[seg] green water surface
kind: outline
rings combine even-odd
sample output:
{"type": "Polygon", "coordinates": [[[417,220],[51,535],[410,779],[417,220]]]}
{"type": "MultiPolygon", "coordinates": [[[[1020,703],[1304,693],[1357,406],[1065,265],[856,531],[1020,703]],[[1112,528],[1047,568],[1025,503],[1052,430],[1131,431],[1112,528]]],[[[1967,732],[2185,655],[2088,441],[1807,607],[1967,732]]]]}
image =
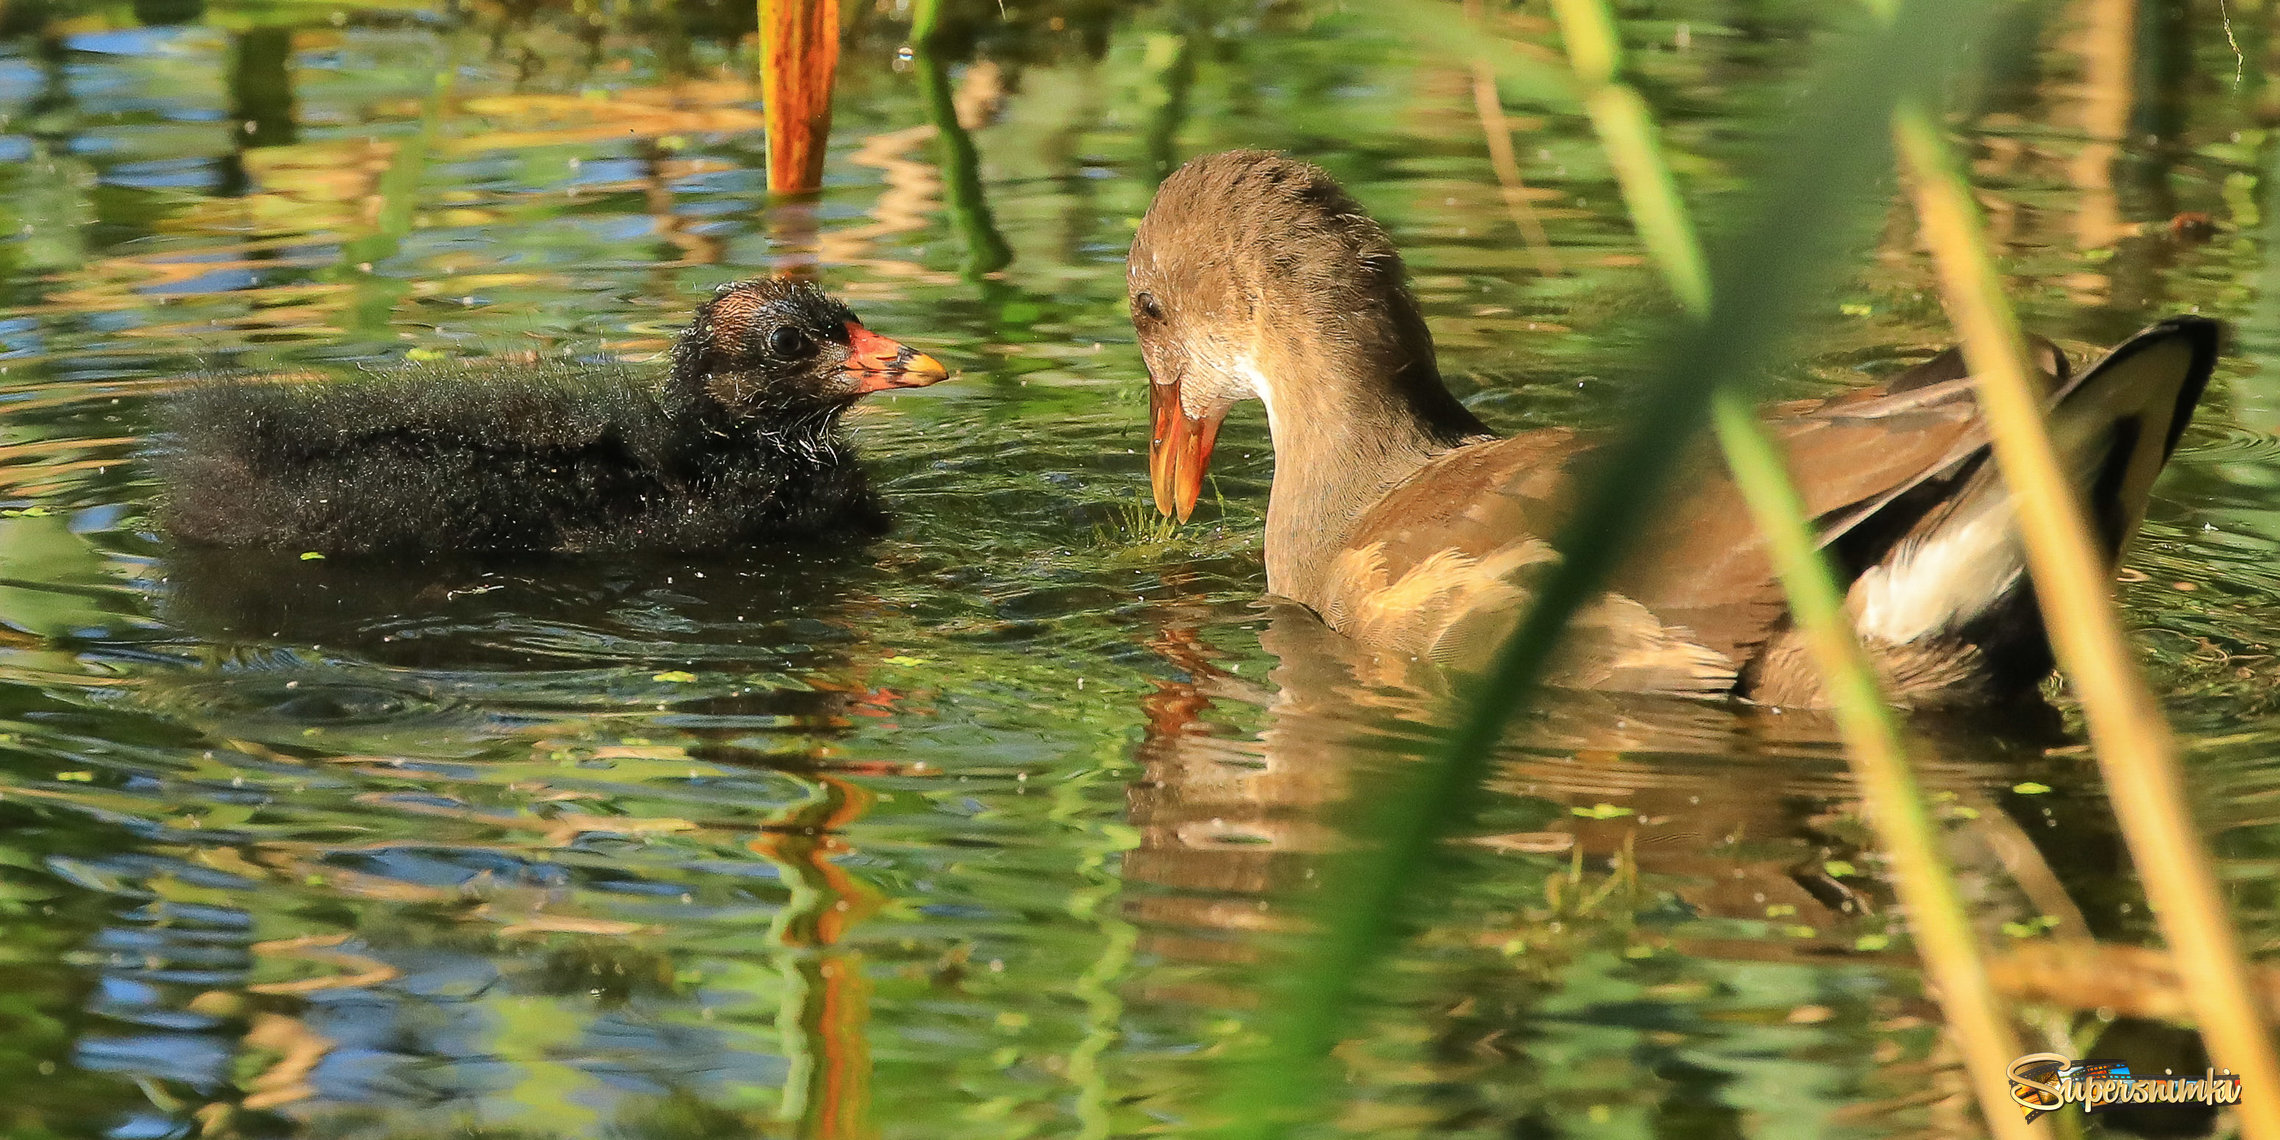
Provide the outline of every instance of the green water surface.
{"type": "MultiPolygon", "coordinates": [[[[1524,185],[1500,187],[1476,102],[1476,50],[1556,59],[1557,36],[1532,2],[1469,30],[1453,3],[954,3],[937,52],[906,55],[907,11],[851,0],[825,192],[806,203],[767,197],[747,4],[633,3],[33,3],[0,8],[0,1136],[1083,1137],[1198,1134],[1209,1123],[1349,800],[1432,739],[1438,693],[1366,662],[1303,614],[1263,609],[1259,530],[1272,457],[1256,409],[1236,414],[1195,523],[1166,528],[1147,505],[1143,376],[1124,312],[1122,254],[1156,180],[1187,155],[1230,146],[1279,147],[1330,167],[1404,246],[1453,386],[1496,427],[1609,425],[1666,309],[1586,121],[1565,96],[1509,69],[1499,98],[1524,185]],[[402,565],[172,551],[148,523],[158,490],[141,460],[165,393],[206,367],[305,372],[320,383],[404,358],[539,351],[650,362],[712,284],[809,265],[877,330],[933,353],[964,375],[864,405],[853,427],[902,524],[874,546],[718,558],[402,565]],[[1521,237],[1515,200],[1541,220],[1558,274],[1521,237]]],[[[1384,976],[1323,1100],[1327,1134],[1363,1136],[1874,1136],[1969,1131],[1972,1117],[1895,923],[1829,725],[1806,713],[1569,695],[1520,725],[1449,895],[1384,976]]],[[[2083,354],[2176,310],[2226,317],[2238,336],[2126,562],[2122,598],[2180,731],[2252,951],[2280,936],[2280,659],[2280,266],[2269,245],[2272,108],[2260,76],[2272,6],[2150,5],[2129,27],[2126,91],[2096,93],[2097,6],[2017,5],[1959,122],[2029,324],[2083,354]]],[[[2150,944],[2151,924],[2072,720],[2019,715],[1920,726],[1992,941],[2044,930],[2150,944]]],[[[1821,6],[1656,0],[1624,10],[1640,82],[1668,128],[1687,189],[1711,215],[1817,46],[1821,6]]],[[[1793,396],[1864,385],[1950,336],[1898,197],[1781,381],[1793,396]]],[[[2167,1029],[2038,1015],[2035,1034],[2183,1070],[2202,1064],[2167,1029]]]]}

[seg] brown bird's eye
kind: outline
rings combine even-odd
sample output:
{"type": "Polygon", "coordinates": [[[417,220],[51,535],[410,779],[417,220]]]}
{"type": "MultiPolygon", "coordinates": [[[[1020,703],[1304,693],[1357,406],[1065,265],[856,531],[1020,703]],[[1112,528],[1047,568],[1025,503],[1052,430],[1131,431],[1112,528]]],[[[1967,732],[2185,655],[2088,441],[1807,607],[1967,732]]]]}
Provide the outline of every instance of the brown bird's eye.
{"type": "Polygon", "coordinates": [[[789,327],[779,327],[769,332],[768,345],[771,354],[779,358],[789,359],[805,355],[811,347],[809,338],[800,330],[789,327]]]}
{"type": "Polygon", "coordinates": [[[1135,295],[1133,299],[1133,309],[1138,316],[1151,321],[1159,321],[1163,319],[1162,307],[1152,293],[1142,292],[1135,295]]]}

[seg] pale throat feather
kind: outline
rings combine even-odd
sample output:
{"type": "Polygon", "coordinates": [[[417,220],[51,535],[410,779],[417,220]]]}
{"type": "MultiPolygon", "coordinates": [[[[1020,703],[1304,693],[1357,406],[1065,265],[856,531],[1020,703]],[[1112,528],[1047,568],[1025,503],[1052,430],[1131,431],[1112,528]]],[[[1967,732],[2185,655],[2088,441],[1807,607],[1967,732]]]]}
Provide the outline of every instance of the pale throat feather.
{"type": "Polygon", "coordinates": [[[1225,375],[1239,380],[1264,404],[1275,455],[1266,526],[1268,590],[1316,607],[1323,604],[1324,579],[1370,506],[1442,450],[1391,401],[1339,400],[1328,406],[1298,406],[1309,392],[1337,391],[1338,385],[1292,383],[1287,376],[1298,369],[1318,379],[1342,374],[1366,392],[1375,378],[1348,362],[1318,361],[1287,352],[1263,362],[1254,351],[1236,351],[1211,362],[1225,375]]]}

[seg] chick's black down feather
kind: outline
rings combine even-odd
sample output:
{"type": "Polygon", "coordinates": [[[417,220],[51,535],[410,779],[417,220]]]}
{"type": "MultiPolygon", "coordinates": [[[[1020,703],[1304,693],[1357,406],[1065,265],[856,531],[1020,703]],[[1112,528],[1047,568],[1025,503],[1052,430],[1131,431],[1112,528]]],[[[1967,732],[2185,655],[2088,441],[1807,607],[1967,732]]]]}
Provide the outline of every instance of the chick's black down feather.
{"type": "Polygon", "coordinates": [[[812,286],[749,282],[726,288],[700,312],[663,380],[642,378],[619,366],[548,363],[425,364],[342,382],[247,380],[201,382],[169,403],[157,463],[166,488],[158,516],[162,528],[179,541],[204,545],[349,554],[422,549],[474,554],[642,550],[700,552],[831,534],[873,535],[889,522],[838,423],[856,393],[841,379],[854,317],[812,286]],[[768,359],[770,343],[800,348],[798,358],[768,359]],[[804,330],[800,338],[765,335],[787,322],[804,330]],[[793,302],[773,312],[764,302],[781,295],[793,302]],[[764,294],[761,302],[732,293],[737,288],[764,294]]]}

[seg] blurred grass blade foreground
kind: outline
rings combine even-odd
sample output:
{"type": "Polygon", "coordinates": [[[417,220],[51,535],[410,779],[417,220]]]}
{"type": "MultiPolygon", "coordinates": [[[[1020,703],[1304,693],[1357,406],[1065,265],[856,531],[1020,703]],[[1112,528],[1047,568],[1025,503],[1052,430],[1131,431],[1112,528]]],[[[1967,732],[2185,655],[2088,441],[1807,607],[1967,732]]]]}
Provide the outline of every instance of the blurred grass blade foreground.
{"type": "MultiPolygon", "coordinates": [[[[1844,610],[1843,595],[1812,531],[1812,520],[1775,443],[1759,422],[1747,394],[1727,383],[1713,396],[1713,426],[1736,482],[1766,540],[1790,606],[1824,681],[1870,821],[1892,864],[1890,878],[1963,1059],[1985,1123],[1996,1136],[2032,1136],[2009,1099],[2005,1072],[2021,1050],[2007,1008],[1989,981],[1984,957],[1941,842],[1939,829],[1905,749],[1898,723],[1844,610]]],[[[1698,238],[1646,103],[1623,79],[1617,24],[1604,0],[1561,0],[1554,7],[1588,109],[1646,247],[1693,318],[1707,317],[1710,284],[1698,238]]]]}
{"type": "Polygon", "coordinates": [[[2175,738],[2137,667],[2108,593],[2110,577],[2092,543],[2084,506],[2064,477],[2047,431],[2018,321],[2004,295],[1967,182],[1923,107],[1908,106],[1899,115],[1896,134],[1910,171],[1927,242],[1935,253],[1948,306],[1958,325],[2002,474],[2021,504],[2018,515],[2031,573],[2058,662],[2084,707],[2093,746],[2134,864],[2145,882],[2214,1061],[2241,1074],[2243,1134],[2254,1140],[2280,1140],[2280,1069],[2249,983],[2246,960],[2230,921],[2211,857],[2191,818],[2175,738]]]}
{"type": "Polygon", "coordinates": [[[1894,25],[1861,30],[1815,71],[1794,126],[1770,138],[1741,221],[1722,230],[1708,260],[1708,306],[1702,319],[1680,322],[1659,347],[1628,424],[1599,451],[1556,546],[1563,556],[1440,750],[1413,770],[1392,777],[1365,826],[1365,850],[1333,866],[1319,935],[1270,1020],[1268,1054],[1239,1083],[1230,1104],[1246,1135],[1279,1135],[1313,1107],[1327,1053],[1353,1023],[1365,976],[1433,897],[1438,842],[1473,818],[1493,751],[1508,720],[1535,690],[1570,616],[1594,595],[1674,472],[1685,444],[1709,421],[1713,394],[1727,385],[1746,396],[1778,355],[1785,334],[1849,257],[1877,184],[1891,169],[1889,118],[1907,98],[1937,93],[1959,46],[1971,42],[1988,6],[1966,0],[1922,0],[1907,5],[1894,25]]]}

